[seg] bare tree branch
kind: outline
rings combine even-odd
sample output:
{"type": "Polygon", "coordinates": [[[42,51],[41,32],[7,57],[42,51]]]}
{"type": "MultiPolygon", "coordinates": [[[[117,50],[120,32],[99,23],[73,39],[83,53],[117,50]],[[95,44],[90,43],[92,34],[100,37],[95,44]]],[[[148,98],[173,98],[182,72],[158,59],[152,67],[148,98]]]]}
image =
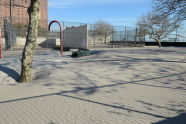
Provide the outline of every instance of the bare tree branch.
{"type": "Polygon", "coordinates": [[[164,16],[169,16],[173,18],[175,18],[178,20],[176,21],[181,21],[186,20],[186,0],[153,0],[154,4],[154,12],[156,12],[160,13],[164,16]]]}
{"type": "Polygon", "coordinates": [[[145,16],[142,16],[139,20],[137,24],[138,28],[140,29],[139,34],[142,36],[149,35],[150,38],[153,39],[158,42],[160,47],[161,47],[161,40],[165,38],[169,34],[174,31],[178,27],[180,23],[176,20],[172,19],[167,16],[163,16],[156,13],[150,13],[145,16]]]}

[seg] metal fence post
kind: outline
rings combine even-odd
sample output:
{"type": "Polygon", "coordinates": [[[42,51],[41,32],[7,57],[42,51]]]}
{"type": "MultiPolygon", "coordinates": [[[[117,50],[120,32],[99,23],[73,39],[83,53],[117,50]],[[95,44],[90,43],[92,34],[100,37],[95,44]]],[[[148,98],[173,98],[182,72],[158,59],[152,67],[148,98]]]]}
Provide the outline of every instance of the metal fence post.
{"type": "Polygon", "coordinates": [[[62,21],[62,36],[63,46],[64,48],[65,35],[65,21],[62,21]]]}
{"type": "Polygon", "coordinates": [[[175,42],[177,42],[177,40],[178,30],[177,32],[178,26],[176,29],[176,35],[175,42]]]}
{"type": "Polygon", "coordinates": [[[137,43],[137,37],[138,29],[136,27],[135,34],[135,46],[137,43]]]}
{"type": "Polygon", "coordinates": [[[2,45],[3,46],[2,40],[1,29],[0,27],[0,59],[3,58],[2,47],[3,49],[2,45]]]}
{"type": "Polygon", "coordinates": [[[96,45],[95,36],[95,32],[96,28],[95,24],[93,24],[94,28],[93,26],[93,39],[94,49],[96,45]]]}
{"type": "Polygon", "coordinates": [[[125,25],[125,41],[127,41],[127,37],[126,39],[127,35],[127,31],[126,33],[127,30],[125,25]]]}

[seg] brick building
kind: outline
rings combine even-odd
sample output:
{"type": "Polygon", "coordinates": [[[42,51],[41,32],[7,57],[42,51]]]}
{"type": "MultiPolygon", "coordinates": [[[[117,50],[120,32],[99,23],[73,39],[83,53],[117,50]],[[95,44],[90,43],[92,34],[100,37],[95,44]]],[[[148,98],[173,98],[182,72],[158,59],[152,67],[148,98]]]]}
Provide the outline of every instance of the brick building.
{"type": "MultiPolygon", "coordinates": [[[[12,8],[12,13],[10,14],[10,3],[9,5],[10,0],[4,0],[0,0],[0,18],[10,18],[10,16],[11,14],[12,19],[12,23],[17,24],[23,24],[27,22],[28,22],[28,17],[27,8],[29,5],[29,0],[11,0],[12,1],[11,10],[12,8]],[[16,6],[17,5],[19,6],[16,6]]],[[[46,26],[48,18],[48,0],[41,0],[40,7],[40,16],[41,16],[40,20],[43,20],[40,22],[40,26],[44,27],[45,26],[46,26]]],[[[3,19],[0,19],[0,23],[2,24],[3,19]]]]}

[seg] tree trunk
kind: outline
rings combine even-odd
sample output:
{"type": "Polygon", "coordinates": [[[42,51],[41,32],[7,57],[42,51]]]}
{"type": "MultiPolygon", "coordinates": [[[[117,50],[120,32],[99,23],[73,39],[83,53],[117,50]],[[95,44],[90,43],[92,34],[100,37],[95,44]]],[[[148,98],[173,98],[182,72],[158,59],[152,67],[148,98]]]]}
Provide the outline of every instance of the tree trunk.
{"type": "Polygon", "coordinates": [[[161,47],[162,47],[161,44],[161,43],[159,39],[155,40],[158,42],[158,46],[161,47]]]}
{"type": "Polygon", "coordinates": [[[26,82],[31,82],[32,80],[32,68],[33,54],[35,49],[37,37],[38,32],[39,18],[40,20],[39,11],[40,0],[31,0],[30,7],[28,9],[29,19],[29,23],[27,35],[26,40],[25,46],[22,55],[22,60],[21,77],[20,81],[21,83],[26,82]]]}
{"type": "Polygon", "coordinates": [[[161,44],[161,43],[160,39],[156,38],[152,38],[157,42],[158,42],[158,46],[161,47],[162,47],[161,44]]]}

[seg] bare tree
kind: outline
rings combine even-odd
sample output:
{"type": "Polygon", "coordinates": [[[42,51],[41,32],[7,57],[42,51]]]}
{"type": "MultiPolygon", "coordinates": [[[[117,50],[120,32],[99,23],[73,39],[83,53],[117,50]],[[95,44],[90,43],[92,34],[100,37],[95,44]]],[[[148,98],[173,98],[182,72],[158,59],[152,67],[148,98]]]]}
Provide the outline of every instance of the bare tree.
{"type": "Polygon", "coordinates": [[[154,4],[154,8],[155,12],[161,13],[163,15],[161,16],[166,16],[168,15],[176,19],[178,20],[176,21],[181,21],[186,20],[186,0],[153,0],[154,4]]]}
{"type": "Polygon", "coordinates": [[[175,30],[177,27],[178,29],[179,24],[174,20],[172,20],[167,16],[161,17],[163,16],[154,13],[150,13],[145,16],[142,16],[139,20],[137,24],[138,28],[140,29],[139,34],[140,35],[142,36],[149,35],[149,37],[157,42],[158,42],[160,48],[161,46],[161,40],[165,38],[169,34],[175,30]]]}
{"type": "Polygon", "coordinates": [[[39,15],[39,10],[40,0],[30,0],[30,5],[28,9],[29,19],[28,33],[27,34],[25,46],[22,55],[22,60],[21,77],[20,82],[28,82],[32,81],[32,68],[33,54],[35,49],[36,43],[38,32],[38,28],[40,16],[39,15]]]}
{"type": "Polygon", "coordinates": [[[105,21],[101,20],[100,20],[96,22],[95,26],[94,33],[98,35],[104,35],[105,37],[105,44],[106,42],[107,36],[113,33],[114,30],[112,25],[111,25],[105,21]]]}

